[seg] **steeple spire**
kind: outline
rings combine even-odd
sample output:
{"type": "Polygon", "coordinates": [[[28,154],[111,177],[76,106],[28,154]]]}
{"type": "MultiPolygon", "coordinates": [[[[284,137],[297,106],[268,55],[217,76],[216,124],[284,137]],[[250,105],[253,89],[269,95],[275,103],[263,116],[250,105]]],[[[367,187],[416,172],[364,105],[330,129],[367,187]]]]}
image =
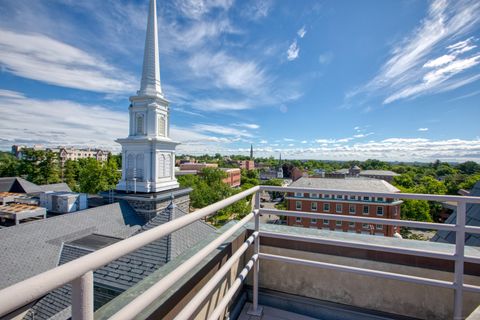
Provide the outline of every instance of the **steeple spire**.
{"type": "Polygon", "coordinates": [[[149,12],[148,19],[145,45],[143,67],[140,91],[137,92],[138,95],[163,95],[160,82],[160,65],[159,60],[158,37],[157,19],[156,0],[150,0],[149,12]]]}
{"type": "Polygon", "coordinates": [[[250,160],[253,160],[253,144],[251,144],[250,155],[250,160]]]}

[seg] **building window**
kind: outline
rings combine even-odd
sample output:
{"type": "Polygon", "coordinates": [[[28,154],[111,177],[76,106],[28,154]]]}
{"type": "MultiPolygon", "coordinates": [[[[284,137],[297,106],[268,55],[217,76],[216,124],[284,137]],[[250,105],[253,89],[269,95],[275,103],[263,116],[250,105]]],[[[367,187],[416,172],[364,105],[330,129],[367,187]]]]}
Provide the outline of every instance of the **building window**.
{"type": "Polygon", "coordinates": [[[354,195],[350,195],[349,199],[350,197],[350,200],[355,200],[356,198],[356,196],[354,195]]]}
{"type": "Polygon", "coordinates": [[[393,216],[396,216],[397,214],[397,208],[395,205],[393,208],[393,216]]]}
{"type": "Polygon", "coordinates": [[[343,209],[343,208],[342,204],[336,204],[336,212],[338,213],[342,213],[343,209]]]}
{"type": "Polygon", "coordinates": [[[316,224],[317,223],[317,219],[313,218],[312,220],[311,218],[311,224],[316,224]]]}
{"type": "Polygon", "coordinates": [[[356,205],[350,204],[349,207],[349,212],[350,214],[354,214],[356,213],[355,206],[356,205]]]}
{"type": "Polygon", "coordinates": [[[330,210],[330,204],[328,203],[324,203],[323,207],[323,211],[325,212],[329,212],[330,210]]]}
{"type": "Polygon", "coordinates": [[[368,205],[364,205],[363,208],[363,213],[364,215],[368,215],[369,213],[369,207],[368,205]]]}
{"type": "Polygon", "coordinates": [[[300,201],[296,201],[296,210],[302,210],[302,202],[300,201]]]}
{"type": "Polygon", "coordinates": [[[313,198],[319,198],[319,194],[315,193],[310,193],[310,197],[313,198]]]}
{"type": "Polygon", "coordinates": [[[382,197],[377,197],[377,201],[382,202],[384,201],[384,198],[382,197]]]}
{"type": "Polygon", "coordinates": [[[364,223],[363,225],[362,223],[362,228],[365,229],[369,229],[369,225],[364,223]]]}
{"type": "Polygon", "coordinates": [[[296,221],[297,223],[301,223],[302,222],[302,218],[300,217],[296,217],[296,221]]]}
{"type": "Polygon", "coordinates": [[[343,195],[337,195],[336,198],[339,199],[343,199],[343,195]]]}
{"type": "Polygon", "coordinates": [[[297,192],[295,193],[295,197],[303,197],[303,193],[297,192]]]}
{"type": "Polygon", "coordinates": [[[384,213],[383,208],[384,207],[379,206],[378,205],[376,214],[379,216],[383,216],[384,213]]]}
{"type": "Polygon", "coordinates": [[[366,196],[364,196],[363,199],[365,201],[369,201],[370,199],[370,197],[366,196]]]}
{"type": "Polygon", "coordinates": [[[383,230],[383,225],[376,225],[376,229],[379,230],[383,230]]]}
{"type": "Polygon", "coordinates": [[[349,227],[355,228],[353,227],[355,227],[355,223],[353,222],[349,222],[349,227]]]}
{"type": "Polygon", "coordinates": [[[329,194],[325,194],[324,196],[327,200],[328,198],[329,200],[330,196],[329,194]]]}
{"type": "Polygon", "coordinates": [[[313,211],[317,211],[317,202],[312,202],[311,205],[311,210],[313,211]]]}
{"type": "Polygon", "coordinates": [[[158,135],[161,136],[165,136],[165,129],[166,125],[165,122],[165,118],[163,116],[159,116],[158,119],[158,135]]]}
{"type": "Polygon", "coordinates": [[[336,221],[336,226],[342,226],[342,221],[336,221]]]}
{"type": "Polygon", "coordinates": [[[324,219],[323,222],[324,225],[329,225],[329,220],[324,219]]]}
{"type": "Polygon", "coordinates": [[[143,115],[140,114],[136,116],[136,134],[141,135],[145,134],[144,133],[144,120],[143,115]]]}

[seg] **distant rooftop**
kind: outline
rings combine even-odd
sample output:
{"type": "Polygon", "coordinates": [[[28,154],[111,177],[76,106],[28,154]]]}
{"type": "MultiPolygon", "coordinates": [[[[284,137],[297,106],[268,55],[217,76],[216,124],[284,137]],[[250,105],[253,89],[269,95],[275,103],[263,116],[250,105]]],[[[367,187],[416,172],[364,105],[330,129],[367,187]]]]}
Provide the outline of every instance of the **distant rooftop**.
{"type": "Polygon", "coordinates": [[[387,182],[383,180],[363,178],[348,178],[343,179],[327,178],[314,178],[302,177],[291,184],[290,187],[307,187],[323,189],[327,189],[351,191],[372,192],[384,192],[388,193],[393,192],[400,192],[400,190],[395,187],[387,182]]]}

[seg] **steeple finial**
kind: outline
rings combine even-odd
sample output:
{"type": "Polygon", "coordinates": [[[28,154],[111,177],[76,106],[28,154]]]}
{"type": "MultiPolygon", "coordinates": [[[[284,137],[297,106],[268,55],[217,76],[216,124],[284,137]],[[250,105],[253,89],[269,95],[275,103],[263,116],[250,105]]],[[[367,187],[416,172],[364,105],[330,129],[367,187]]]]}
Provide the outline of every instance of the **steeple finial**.
{"type": "Polygon", "coordinates": [[[139,95],[156,95],[158,94],[163,95],[161,88],[160,77],[160,66],[159,59],[158,38],[157,17],[156,4],[156,0],[150,0],[149,12],[147,25],[145,46],[141,85],[140,90],[136,93],[139,95]]]}
{"type": "Polygon", "coordinates": [[[253,160],[253,144],[251,144],[250,155],[250,160],[253,160]]]}

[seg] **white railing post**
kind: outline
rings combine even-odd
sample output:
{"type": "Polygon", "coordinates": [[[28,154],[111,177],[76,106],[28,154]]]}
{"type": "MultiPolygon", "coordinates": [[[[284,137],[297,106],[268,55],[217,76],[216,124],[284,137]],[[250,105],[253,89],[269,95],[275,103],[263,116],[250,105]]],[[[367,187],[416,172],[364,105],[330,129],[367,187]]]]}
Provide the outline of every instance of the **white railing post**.
{"type": "Polygon", "coordinates": [[[76,279],[71,282],[72,290],[72,320],[93,320],[94,308],[93,276],[93,272],[89,271],[82,276],[76,279]]]}
{"type": "MultiPolygon", "coordinates": [[[[253,302],[252,309],[248,311],[248,315],[261,316],[262,314],[263,308],[258,306],[258,293],[259,281],[258,277],[259,269],[259,259],[254,262],[253,271],[253,302]]],[[[255,232],[259,233],[260,219],[260,215],[259,211],[260,207],[260,191],[255,192],[255,211],[254,209],[255,232]]],[[[255,240],[254,245],[254,256],[258,256],[260,249],[260,234],[255,240]]]]}
{"type": "Polygon", "coordinates": [[[463,319],[462,315],[463,305],[463,293],[464,271],[464,256],[465,234],[466,210],[466,201],[458,201],[457,204],[456,227],[457,227],[456,233],[455,252],[454,282],[455,289],[454,292],[454,319],[463,319]]]}

